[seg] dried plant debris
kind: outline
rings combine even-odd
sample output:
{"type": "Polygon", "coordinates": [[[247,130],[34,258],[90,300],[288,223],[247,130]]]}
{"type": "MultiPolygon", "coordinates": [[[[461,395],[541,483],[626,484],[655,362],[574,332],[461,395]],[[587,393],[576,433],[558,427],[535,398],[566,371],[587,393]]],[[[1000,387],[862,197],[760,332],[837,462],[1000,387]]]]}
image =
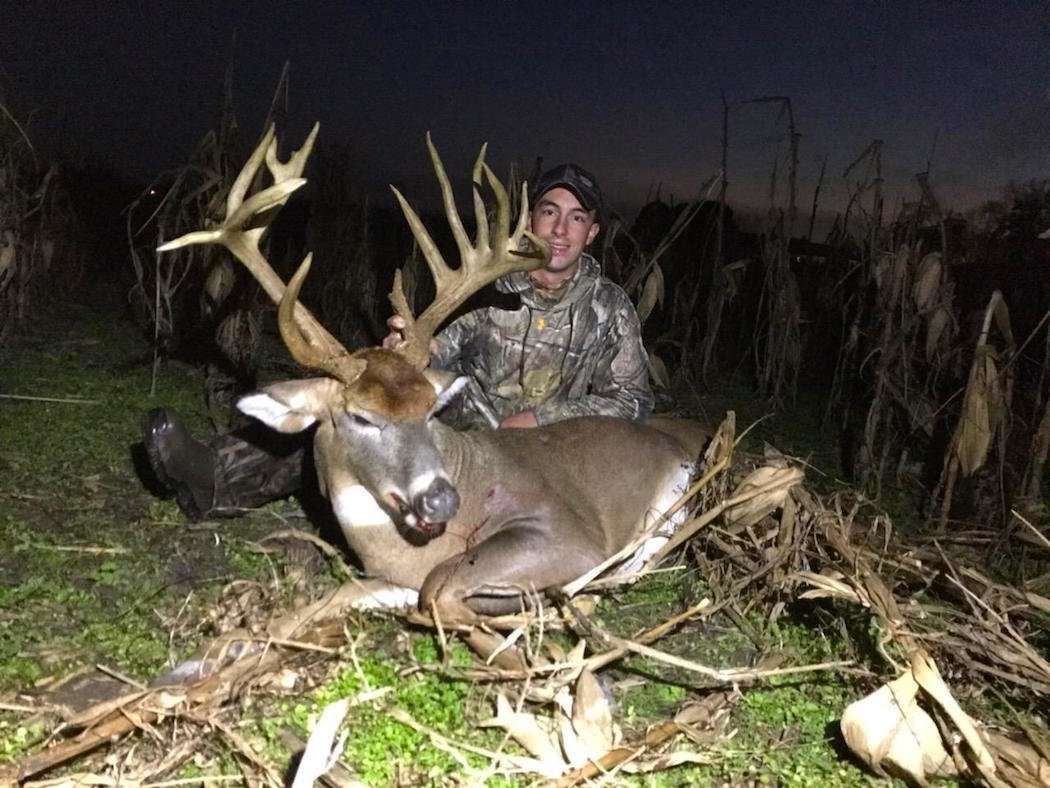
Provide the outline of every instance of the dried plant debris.
{"type": "Polygon", "coordinates": [[[571,785],[621,772],[641,772],[687,765],[718,769],[734,732],[729,726],[737,700],[792,673],[841,671],[855,662],[839,658],[804,666],[779,651],[737,667],[704,664],[675,634],[729,613],[739,624],[781,618],[790,605],[836,604],[821,615],[866,615],[875,626],[876,669],[896,676],[846,708],[840,719],[841,734],[860,762],[877,774],[900,774],[917,784],[952,774],[991,787],[1045,785],[1050,774],[1050,736],[1020,715],[1015,724],[983,722],[963,710],[973,692],[991,689],[1015,702],[1050,696],[1050,663],[1038,642],[1050,604],[1037,590],[1000,584],[928,543],[910,543],[894,532],[889,520],[852,491],[821,497],[808,490],[794,461],[772,450],[763,458],[733,455],[735,426],[729,418],[702,463],[698,480],[679,503],[689,517],[666,547],[704,580],[704,594],[676,600],[677,607],[630,633],[618,633],[613,619],[627,611],[615,604],[595,608],[590,594],[622,594],[642,578],[666,571],[654,563],[631,575],[617,575],[613,567],[583,577],[565,592],[531,600],[529,612],[491,619],[467,632],[445,631],[424,612],[399,610],[399,626],[422,626],[434,633],[435,661],[406,668],[382,687],[368,683],[352,631],[368,623],[352,610],[369,601],[382,584],[354,578],[305,605],[281,614],[276,592],[251,584],[232,584],[208,620],[224,633],[147,687],[104,672],[85,673],[51,690],[41,708],[60,721],[45,745],[0,774],[9,781],[28,780],[64,763],[81,771],[61,785],[132,784],[163,772],[146,768],[138,753],[154,746],[164,752],[169,771],[216,746],[233,757],[245,780],[274,785],[288,765],[259,754],[235,721],[258,698],[301,695],[323,685],[333,666],[349,663],[361,677],[351,692],[329,696],[317,709],[314,732],[305,743],[292,731],[279,737],[294,752],[303,752],[301,785],[316,778],[332,785],[361,784],[342,745],[357,707],[423,738],[472,782],[500,775],[571,785]],[[671,671],[694,687],[642,727],[629,725],[609,692],[611,671],[629,660],[646,660],[650,682],[671,671]],[[464,683],[476,695],[465,721],[476,734],[502,737],[478,741],[443,730],[399,693],[412,676],[464,683]],[[459,636],[478,654],[472,662],[453,656],[459,636]],[[95,749],[115,762],[101,765],[95,749]]]}

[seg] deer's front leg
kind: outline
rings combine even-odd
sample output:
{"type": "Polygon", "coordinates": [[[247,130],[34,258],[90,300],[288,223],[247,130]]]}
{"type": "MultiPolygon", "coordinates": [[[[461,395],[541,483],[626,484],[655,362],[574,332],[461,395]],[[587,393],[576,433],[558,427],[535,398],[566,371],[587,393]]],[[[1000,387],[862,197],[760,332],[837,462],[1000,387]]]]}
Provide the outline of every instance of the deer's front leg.
{"type": "Polygon", "coordinates": [[[521,610],[522,597],[572,580],[600,563],[604,557],[600,549],[583,538],[578,528],[553,529],[545,525],[526,523],[508,526],[470,549],[439,564],[427,577],[420,591],[419,605],[421,610],[429,613],[434,606],[443,624],[458,625],[475,623],[478,614],[499,615],[521,610]]]}

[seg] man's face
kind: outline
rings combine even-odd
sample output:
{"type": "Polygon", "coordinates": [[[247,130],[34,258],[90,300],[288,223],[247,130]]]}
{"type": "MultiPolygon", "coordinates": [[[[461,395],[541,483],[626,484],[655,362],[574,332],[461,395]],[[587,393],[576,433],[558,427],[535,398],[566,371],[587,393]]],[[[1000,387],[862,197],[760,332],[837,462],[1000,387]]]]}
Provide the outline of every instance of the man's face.
{"type": "Polygon", "coordinates": [[[574,274],[581,255],[587,245],[591,243],[599,231],[594,212],[585,210],[572,192],[562,187],[555,187],[542,195],[531,211],[531,230],[550,244],[552,256],[545,270],[551,274],[569,273],[574,274]]]}

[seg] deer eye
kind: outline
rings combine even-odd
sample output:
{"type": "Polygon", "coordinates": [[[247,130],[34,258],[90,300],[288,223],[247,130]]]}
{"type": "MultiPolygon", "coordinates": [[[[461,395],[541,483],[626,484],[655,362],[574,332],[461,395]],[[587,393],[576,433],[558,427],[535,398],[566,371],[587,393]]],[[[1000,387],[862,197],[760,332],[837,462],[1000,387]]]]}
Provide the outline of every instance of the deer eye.
{"type": "Polygon", "coordinates": [[[348,416],[352,424],[359,427],[368,427],[375,428],[378,426],[365,417],[356,413],[347,413],[348,416]]]}

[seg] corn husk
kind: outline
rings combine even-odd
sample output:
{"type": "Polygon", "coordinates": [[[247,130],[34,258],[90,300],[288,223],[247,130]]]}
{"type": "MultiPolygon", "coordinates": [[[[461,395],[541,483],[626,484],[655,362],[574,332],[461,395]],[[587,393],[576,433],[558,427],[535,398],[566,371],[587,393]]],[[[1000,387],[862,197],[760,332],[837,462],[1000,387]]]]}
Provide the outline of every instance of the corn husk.
{"type": "Polygon", "coordinates": [[[659,388],[666,389],[670,389],[670,377],[666,366],[662,359],[653,352],[647,353],[648,361],[648,370],[650,378],[655,386],[659,388]]]}
{"type": "Polygon", "coordinates": [[[779,468],[767,465],[755,470],[744,479],[733,493],[732,499],[757,492],[753,497],[727,508],[723,515],[726,524],[744,527],[755,524],[773,511],[781,507],[791,488],[800,482],[804,474],[800,469],[792,467],[779,468]]]}
{"type": "Polygon", "coordinates": [[[913,285],[912,293],[915,304],[920,313],[925,312],[937,303],[941,288],[942,269],[941,256],[939,252],[933,252],[926,255],[919,264],[913,285]]]}
{"type": "Polygon", "coordinates": [[[10,230],[5,230],[0,238],[0,282],[4,281],[14,269],[15,254],[16,248],[14,233],[10,230]]]}
{"type": "Polygon", "coordinates": [[[637,307],[637,311],[640,323],[644,323],[656,305],[664,305],[665,285],[662,270],[658,263],[654,263],[645,281],[637,307]]]}
{"type": "Polygon", "coordinates": [[[881,776],[886,776],[891,772],[902,773],[910,777],[915,784],[927,786],[929,776],[953,776],[957,773],[952,760],[941,740],[936,724],[927,712],[918,705],[917,698],[919,686],[911,670],[847,707],[840,720],[840,727],[847,745],[868,767],[881,776]]]}
{"type": "Polygon", "coordinates": [[[919,705],[919,689],[944,712],[969,748],[972,758],[970,762],[982,776],[989,778],[996,773],[996,765],[973,721],[961,708],[940,675],[935,663],[924,651],[918,650],[912,654],[910,669],[871,694],[847,707],[840,721],[842,733],[850,749],[876,773],[886,775],[890,772],[907,775],[914,784],[926,786],[930,778],[959,776],[958,768],[944,745],[939,728],[928,712],[919,705]]]}
{"type": "Polygon", "coordinates": [[[978,356],[971,369],[969,381],[965,393],[955,450],[963,476],[969,476],[985,463],[992,439],[1003,415],[1003,395],[999,382],[999,370],[994,350],[985,344],[978,348],[978,356]]]}

